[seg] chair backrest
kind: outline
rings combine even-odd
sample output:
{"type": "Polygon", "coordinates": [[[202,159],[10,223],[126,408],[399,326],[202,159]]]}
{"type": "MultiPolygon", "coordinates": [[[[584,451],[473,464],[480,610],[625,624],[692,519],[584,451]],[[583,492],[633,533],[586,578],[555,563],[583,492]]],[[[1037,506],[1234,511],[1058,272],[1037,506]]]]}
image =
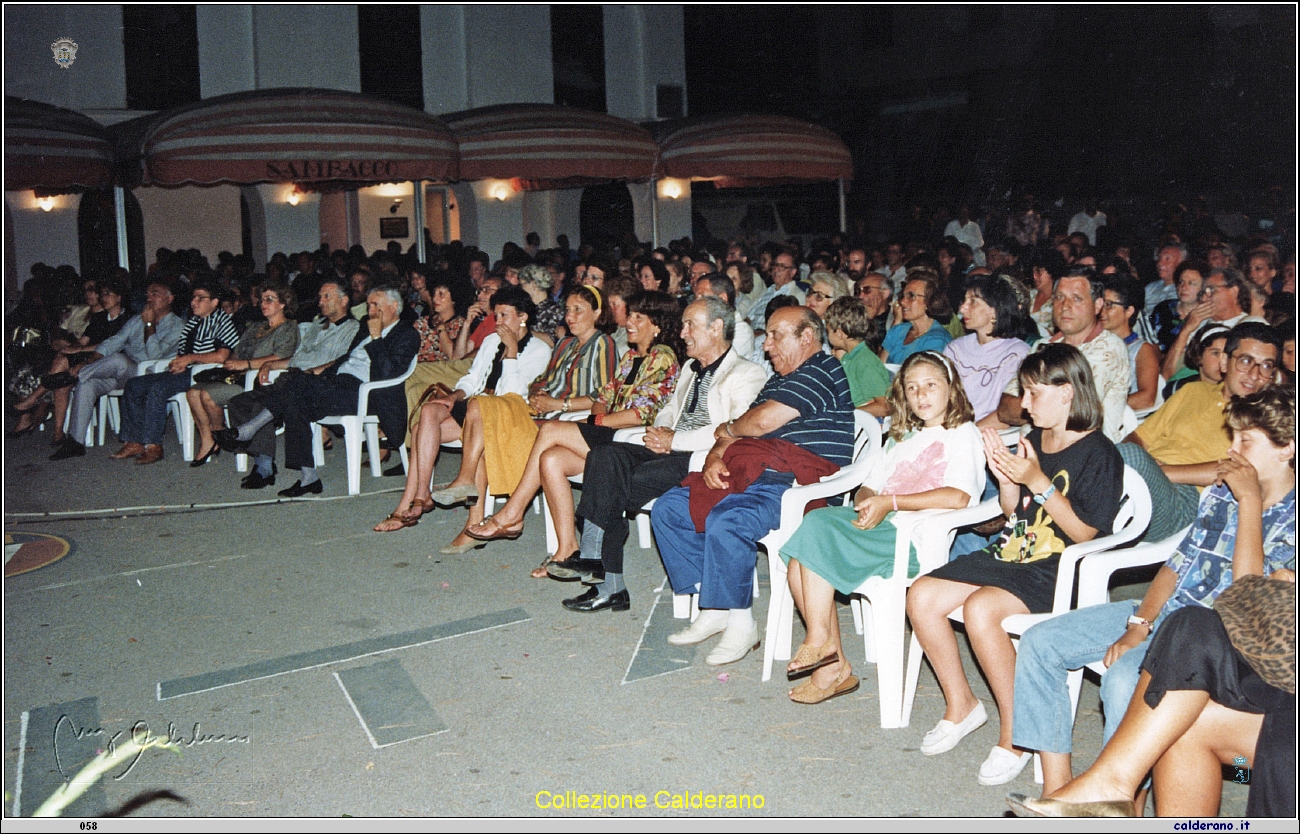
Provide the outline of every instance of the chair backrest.
{"type": "Polygon", "coordinates": [[[1150,494],[1145,482],[1136,470],[1126,465],[1124,469],[1123,486],[1123,497],[1112,527],[1112,533],[1067,547],[1062,555],[1054,597],[1053,613],[1062,613],[1069,610],[1074,596],[1075,569],[1080,559],[1090,554],[1118,548],[1137,539],[1149,527],[1152,511],[1152,504],[1150,494]]]}
{"type": "Polygon", "coordinates": [[[403,384],[413,374],[418,362],[418,355],[412,357],[410,364],[404,373],[390,379],[363,383],[358,390],[358,406],[357,415],[363,418],[368,415],[368,401],[370,393],[374,390],[403,384]]]}
{"type": "Polygon", "coordinates": [[[854,414],[855,427],[853,460],[856,461],[862,458],[864,454],[869,454],[881,448],[883,440],[881,424],[875,417],[859,409],[855,409],[854,414]]]}

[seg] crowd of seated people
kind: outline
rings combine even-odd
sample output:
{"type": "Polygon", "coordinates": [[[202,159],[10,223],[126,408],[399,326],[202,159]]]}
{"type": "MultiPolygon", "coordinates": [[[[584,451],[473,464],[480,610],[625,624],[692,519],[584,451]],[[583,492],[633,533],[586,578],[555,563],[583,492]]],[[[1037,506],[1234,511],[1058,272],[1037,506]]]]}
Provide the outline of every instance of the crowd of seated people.
{"type": "Polygon", "coordinates": [[[879,248],[838,236],[804,246],[740,240],[605,250],[506,246],[499,261],[460,243],[433,248],[426,264],[397,248],[275,255],[260,273],[248,257],[222,255],[215,270],[196,252],[160,252],[146,276],[112,275],[84,283],[70,269],[40,271],[11,315],[9,387],[17,421],[8,437],[26,436],[53,411],[56,462],[80,456],[96,400],[123,387],[120,459],[158,463],[169,398],[184,391],[199,432],[193,467],[225,450],[249,453],[255,464],[240,486],[255,490],[276,484],[277,427],[284,427],[283,466],[298,476],[280,495],[293,499],[325,492],[312,451],[315,420],[355,411],[359,385],[405,376],[405,383],[372,392],[385,458],[407,446],[406,488],[377,533],[414,528],[425,515],[471,504],[463,528],[440,552],[454,555],[523,534],[528,503],[544,493],[558,543],[531,575],[586,586],[561,604],[579,614],[631,608],[624,553],[631,517],[647,509],[673,592],[698,595],[699,617],[668,641],[684,646],[714,639],[706,663],[735,664],[760,644],[751,591],[756,543],[778,523],[784,491],[836,471],[852,458],[855,408],[881,421],[888,439],[846,504],[813,511],[780,552],[807,635],[787,668],[792,702],[811,706],[858,689],[841,637],[835,597],[892,570],[895,513],[964,508],[996,496],[1002,517],[961,537],[949,563],[914,581],[906,613],[946,697],[943,719],[919,741],[923,755],[941,755],[993,717],[975,694],[948,615],[961,607],[971,646],[997,705],[998,741],[975,776],[984,786],[1010,783],[1039,751],[1045,774],[1046,813],[1109,797],[1072,777],[1065,673],[1099,659],[1109,667],[1102,684],[1107,750],[1097,767],[1115,768],[1122,748],[1129,811],[1146,771],[1154,766],[1158,813],[1187,813],[1170,780],[1171,764],[1226,725],[1258,734],[1258,718],[1219,719],[1206,703],[1256,717],[1272,704],[1215,690],[1191,704],[1156,698],[1141,661],[1167,616],[1184,607],[1206,607],[1237,576],[1295,570],[1294,427],[1294,384],[1294,259],[1283,262],[1275,242],[1258,237],[1230,245],[1213,233],[1189,241],[1166,229],[1145,262],[1133,238],[1107,232],[1104,217],[1064,234],[1030,209],[1000,224],[955,219],[932,238],[896,239],[879,248]],[[1110,532],[1124,496],[1124,466],[1139,474],[1153,501],[1146,542],[1190,531],[1142,601],[1080,610],[1029,629],[1017,650],[1000,624],[1009,615],[1050,611],[1062,550],[1110,532]],[[1147,747],[1152,717],[1176,702],[1179,734],[1147,747]],[[441,448],[460,443],[460,467],[449,483],[433,483],[441,448]],[[168,360],[156,373],[136,376],[144,360],[168,360]],[[510,496],[489,516],[492,496],[510,496]]]}

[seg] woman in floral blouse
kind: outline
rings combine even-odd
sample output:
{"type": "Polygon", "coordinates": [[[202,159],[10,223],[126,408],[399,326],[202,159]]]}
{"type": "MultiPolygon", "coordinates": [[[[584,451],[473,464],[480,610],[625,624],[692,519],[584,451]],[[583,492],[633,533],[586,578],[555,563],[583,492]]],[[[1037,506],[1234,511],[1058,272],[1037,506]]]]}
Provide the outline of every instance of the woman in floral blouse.
{"type": "MultiPolygon", "coordinates": [[[[679,356],[686,355],[679,334],[681,328],[680,309],[675,299],[666,293],[655,291],[635,294],[629,301],[627,330],[630,347],[615,375],[592,397],[573,398],[571,408],[591,411],[585,422],[549,421],[542,423],[520,482],[503,508],[491,517],[467,529],[468,536],[478,539],[516,538],[522,533],[526,508],[539,487],[545,492],[560,541],[556,552],[561,560],[577,549],[573,499],[568,478],[581,473],[591,447],[613,442],[615,430],[650,425],[672,392],[679,370],[679,356]]],[[[547,558],[532,575],[544,578],[547,558]]]]}

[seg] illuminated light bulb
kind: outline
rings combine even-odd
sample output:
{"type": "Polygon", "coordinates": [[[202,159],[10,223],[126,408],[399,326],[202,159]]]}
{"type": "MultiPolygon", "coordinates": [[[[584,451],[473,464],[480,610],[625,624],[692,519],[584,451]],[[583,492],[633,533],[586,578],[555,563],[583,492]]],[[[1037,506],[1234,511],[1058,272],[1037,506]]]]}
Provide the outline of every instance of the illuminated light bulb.
{"type": "Polygon", "coordinates": [[[39,208],[45,212],[49,212],[55,207],[55,199],[51,196],[47,196],[36,199],[36,201],[39,208]]]}
{"type": "Polygon", "coordinates": [[[501,182],[492,186],[489,192],[491,196],[499,201],[505,201],[510,195],[511,191],[510,187],[507,183],[501,182]]]}

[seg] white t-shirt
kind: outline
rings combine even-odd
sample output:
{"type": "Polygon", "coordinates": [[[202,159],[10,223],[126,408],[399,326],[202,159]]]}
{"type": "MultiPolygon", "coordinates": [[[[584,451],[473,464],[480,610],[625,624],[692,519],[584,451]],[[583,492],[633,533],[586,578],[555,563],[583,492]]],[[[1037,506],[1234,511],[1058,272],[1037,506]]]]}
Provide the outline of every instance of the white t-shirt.
{"type": "Polygon", "coordinates": [[[863,485],[879,494],[892,495],[907,495],[947,487],[955,488],[970,496],[967,507],[980,501],[985,485],[985,457],[981,434],[972,421],[952,429],[937,426],[914,431],[899,442],[887,440],[881,457],[868,473],[863,485]]]}

